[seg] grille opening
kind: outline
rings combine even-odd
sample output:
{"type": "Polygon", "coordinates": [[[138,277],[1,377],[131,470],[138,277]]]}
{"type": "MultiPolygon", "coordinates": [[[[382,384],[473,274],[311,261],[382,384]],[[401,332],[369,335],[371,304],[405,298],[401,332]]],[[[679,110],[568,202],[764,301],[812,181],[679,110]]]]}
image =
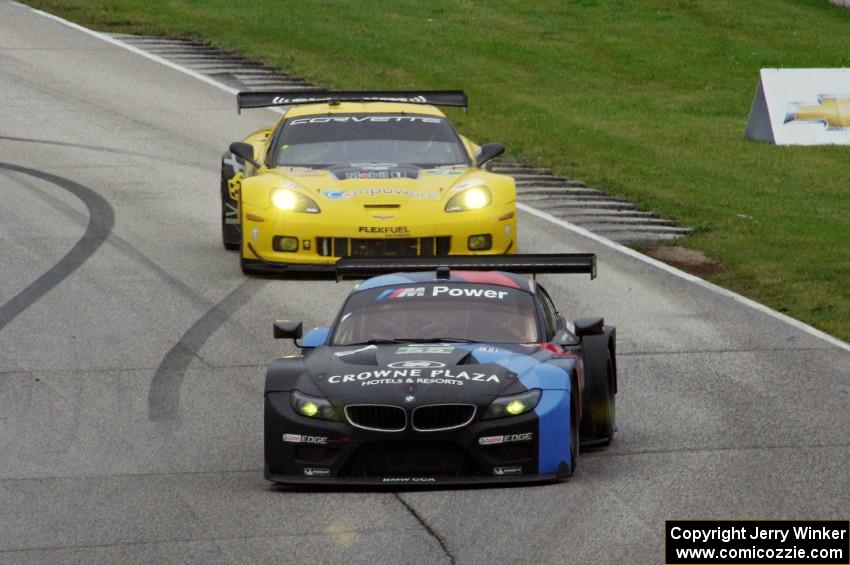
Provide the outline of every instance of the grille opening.
{"type": "Polygon", "coordinates": [[[295,457],[300,461],[304,462],[330,465],[338,455],[340,453],[340,449],[336,447],[304,445],[297,445],[295,448],[295,457]]]}
{"type": "Polygon", "coordinates": [[[407,423],[407,416],[405,410],[401,407],[386,405],[350,405],[345,407],[345,414],[350,424],[356,427],[373,430],[394,432],[405,430],[407,423]]]}
{"type": "Polygon", "coordinates": [[[492,446],[488,447],[486,453],[491,456],[494,461],[498,461],[500,464],[525,462],[531,460],[536,452],[536,447],[530,442],[519,444],[507,444],[492,446]]]}
{"type": "Polygon", "coordinates": [[[385,239],[365,238],[348,238],[318,237],[316,241],[316,251],[321,256],[327,256],[340,257],[344,256],[361,257],[394,257],[417,256],[441,256],[448,255],[451,248],[451,236],[439,236],[437,237],[411,238],[389,238],[385,239]]]}
{"type": "Polygon", "coordinates": [[[412,424],[414,429],[418,431],[435,431],[456,428],[464,426],[471,422],[474,417],[476,410],[475,405],[465,404],[442,404],[438,405],[431,405],[418,407],[413,410],[412,417],[412,424]]]}
{"type": "Polygon", "coordinates": [[[448,442],[400,442],[396,443],[376,443],[364,444],[353,453],[341,471],[341,476],[365,477],[414,476],[456,477],[482,475],[481,470],[472,457],[459,445],[448,442]]]}

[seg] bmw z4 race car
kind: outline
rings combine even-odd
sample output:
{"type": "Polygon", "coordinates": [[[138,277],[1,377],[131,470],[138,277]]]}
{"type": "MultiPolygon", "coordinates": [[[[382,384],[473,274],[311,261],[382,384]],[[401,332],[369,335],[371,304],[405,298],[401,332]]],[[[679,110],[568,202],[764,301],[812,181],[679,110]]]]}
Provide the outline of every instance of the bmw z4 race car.
{"type": "Polygon", "coordinates": [[[265,478],[284,484],[450,484],[555,481],[574,474],[579,447],[609,445],[615,432],[615,394],[617,390],[616,331],[600,318],[577,319],[570,328],[540,284],[516,272],[595,273],[594,255],[566,254],[395,259],[340,259],[337,276],[361,277],[383,273],[360,283],[348,297],[330,328],[315,328],[302,337],[301,322],[277,321],[274,337],[295,339],[303,354],[276,359],[266,373],[264,418],[265,478]]]}
{"type": "Polygon", "coordinates": [[[437,105],[467,107],[466,94],[458,91],[391,92],[319,92],[304,93],[244,92],[238,95],[238,109],[277,106],[287,107],[277,124],[254,132],[242,142],[233,143],[222,159],[221,191],[223,244],[227,249],[240,250],[243,272],[331,271],[338,257],[443,256],[453,254],[504,254],[516,251],[515,184],[512,177],[483,171],[482,165],[505,150],[501,144],[478,146],[457,133],[437,105]]]}

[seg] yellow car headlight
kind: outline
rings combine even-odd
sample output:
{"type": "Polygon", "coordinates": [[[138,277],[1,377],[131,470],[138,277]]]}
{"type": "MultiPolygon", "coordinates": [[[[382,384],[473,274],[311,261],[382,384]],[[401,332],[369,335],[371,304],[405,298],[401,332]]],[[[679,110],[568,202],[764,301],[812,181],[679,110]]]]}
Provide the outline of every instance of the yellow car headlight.
{"type": "Polygon", "coordinates": [[[295,390],[291,394],[291,404],[296,413],[311,418],[321,419],[335,421],[341,421],[342,419],[338,410],[325,398],[315,397],[304,394],[299,391],[295,390]]]}
{"type": "Polygon", "coordinates": [[[455,212],[480,209],[491,203],[491,192],[485,187],[478,186],[466,189],[451,198],[446,205],[445,212],[455,212]]]}
{"type": "Polygon", "coordinates": [[[488,407],[482,419],[502,418],[521,415],[531,411],[536,407],[541,397],[542,391],[539,389],[533,389],[516,395],[499,397],[495,398],[488,407]]]}
{"type": "Polygon", "coordinates": [[[280,210],[307,213],[318,213],[321,211],[317,203],[305,195],[289,189],[279,188],[271,193],[271,201],[274,206],[280,210]]]}

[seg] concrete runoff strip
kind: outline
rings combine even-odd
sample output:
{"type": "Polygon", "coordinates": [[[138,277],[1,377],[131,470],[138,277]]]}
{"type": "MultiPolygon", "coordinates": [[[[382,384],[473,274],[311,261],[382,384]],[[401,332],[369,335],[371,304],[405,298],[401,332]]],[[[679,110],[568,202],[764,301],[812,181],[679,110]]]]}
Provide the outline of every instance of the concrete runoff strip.
{"type": "MultiPolygon", "coordinates": [[[[581,236],[588,238],[654,267],[777,319],[807,334],[824,341],[837,348],[850,352],[850,344],[760,303],[645,255],[626,246],[592,232],[587,229],[518,201],[517,208],[581,236]]],[[[170,61],[161,56],[153,54],[103,33],[97,32],[49,13],[20,4],[15,3],[47,18],[152,60],[225,91],[235,95],[240,91],[203,74],[170,61]]],[[[517,168],[529,169],[530,167],[517,164],[517,168]]],[[[280,114],[280,109],[270,109],[280,114]]]]}

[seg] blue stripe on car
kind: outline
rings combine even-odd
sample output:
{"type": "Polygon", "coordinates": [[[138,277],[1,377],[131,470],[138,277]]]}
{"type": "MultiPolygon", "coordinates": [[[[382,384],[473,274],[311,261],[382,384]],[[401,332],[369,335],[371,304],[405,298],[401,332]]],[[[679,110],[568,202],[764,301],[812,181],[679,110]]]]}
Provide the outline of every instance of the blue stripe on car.
{"type": "Polygon", "coordinates": [[[572,465],[570,458],[570,389],[565,390],[544,390],[540,400],[535,410],[538,417],[539,426],[538,431],[538,473],[542,474],[557,472],[562,461],[572,465]]]}
{"type": "MultiPolygon", "coordinates": [[[[542,389],[543,393],[535,411],[538,417],[538,473],[556,473],[562,461],[572,465],[570,458],[571,425],[570,402],[572,385],[570,375],[575,360],[561,359],[558,366],[550,364],[540,364],[527,356],[521,356],[537,365],[531,369],[518,374],[519,381],[528,389],[542,389]]],[[[521,364],[515,361],[504,366],[516,366],[521,364]]]]}
{"type": "Polygon", "coordinates": [[[527,370],[523,372],[516,371],[520,382],[528,389],[538,388],[546,390],[568,390],[571,388],[570,383],[570,371],[575,360],[564,359],[559,361],[559,366],[547,363],[534,365],[532,370],[527,370]]]}

